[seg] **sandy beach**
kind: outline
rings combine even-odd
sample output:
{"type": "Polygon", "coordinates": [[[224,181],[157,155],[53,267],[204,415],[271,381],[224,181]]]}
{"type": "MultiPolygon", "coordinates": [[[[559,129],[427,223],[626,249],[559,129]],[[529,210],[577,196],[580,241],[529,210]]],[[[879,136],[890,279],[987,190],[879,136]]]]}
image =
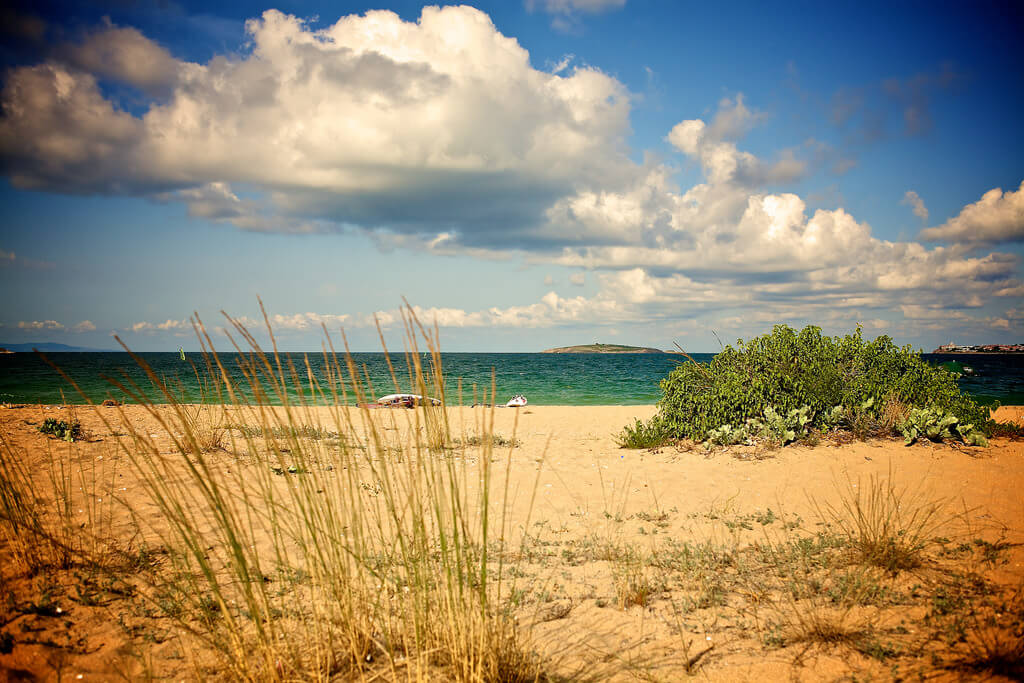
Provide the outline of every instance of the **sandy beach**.
{"type": "MultiPolygon", "coordinates": [[[[919,441],[908,448],[898,439],[820,443],[781,448],[735,447],[706,451],[698,444],[637,451],[618,448],[613,437],[625,424],[654,415],[654,406],[530,407],[523,409],[451,408],[448,412],[449,431],[464,446],[444,451],[460,470],[471,495],[485,456],[493,461],[491,512],[508,514],[499,540],[516,547],[516,598],[510,605],[528,648],[540,655],[550,676],[590,680],[678,680],[688,673],[711,681],[884,679],[917,674],[949,680],[992,677],[992,669],[963,663],[975,654],[978,622],[998,638],[1005,620],[1020,619],[1024,570],[1024,442],[995,438],[987,449],[919,441]],[[825,547],[826,539],[843,537],[843,507],[867,490],[897,490],[897,507],[931,509],[918,566],[897,573],[859,567],[839,539],[830,554],[779,565],[780,548],[825,547]],[[805,616],[825,613],[848,625],[857,638],[816,641],[802,630],[805,616]],[[493,452],[464,447],[477,435],[493,433],[493,452]],[[855,574],[871,586],[855,596],[839,591],[855,574]],[[814,593],[785,587],[804,584],[818,587],[814,593]]],[[[31,573],[18,568],[10,542],[0,547],[3,640],[0,680],[186,679],[217,675],[216,658],[176,629],[175,621],[156,609],[146,571],[121,570],[120,577],[87,571],[75,561],[31,573]]],[[[122,549],[154,548],[172,553],[169,529],[128,455],[140,436],[167,461],[165,476],[187,482],[170,407],[149,415],[142,406],[104,407],[23,406],[0,410],[5,457],[18,458],[35,482],[40,499],[54,498],[53,474],[63,465],[73,476],[74,519],[81,533],[116,539],[122,549]],[[39,433],[38,426],[50,418],[81,421],[84,438],[69,444],[39,433]]],[[[208,423],[223,431],[221,442],[202,457],[236,487],[261,476],[284,485],[308,474],[263,460],[240,435],[252,417],[230,409],[208,423]]],[[[399,441],[415,440],[417,411],[381,410],[370,416],[399,441]]],[[[316,447],[329,449],[337,414],[319,407],[292,419],[317,426],[316,447]]],[[[369,496],[375,495],[373,449],[366,448],[366,461],[354,478],[369,496]]],[[[995,414],[999,421],[1024,421],[1024,407],[1003,407],[995,414]]],[[[326,465],[317,477],[341,476],[326,465]]],[[[358,433],[363,416],[351,418],[358,433]]]]}

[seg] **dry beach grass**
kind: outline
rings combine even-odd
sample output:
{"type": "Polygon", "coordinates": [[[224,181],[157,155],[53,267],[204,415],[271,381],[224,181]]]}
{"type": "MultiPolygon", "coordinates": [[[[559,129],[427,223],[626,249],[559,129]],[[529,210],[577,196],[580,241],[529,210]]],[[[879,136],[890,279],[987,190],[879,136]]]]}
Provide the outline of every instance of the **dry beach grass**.
{"type": "MultiPolygon", "coordinates": [[[[222,384],[219,403],[205,406],[165,404],[106,407],[35,406],[0,409],[0,666],[9,680],[217,678],[256,680],[677,680],[690,674],[707,680],[798,680],[1020,678],[1024,611],[1024,444],[998,438],[986,449],[892,440],[793,446],[765,453],[734,447],[707,452],[680,443],[648,451],[622,450],[613,437],[623,424],[652,416],[653,406],[365,410],[302,402],[274,408],[247,403],[222,384]],[[38,433],[45,417],[81,421],[83,438],[69,443],[38,433]]],[[[248,375],[267,394],[286,381],[302,385],[306,396],[330,399],[360,373],[340,359],[322,386],[302,369],[278,365],[274,355],[251,354],[248,375]]],[[[414,366],[410,372],[426,394],[440,368],[414,366]]],[[[998,419],[1021,420],[1021,409],[1002,409],[998,419]]],[[[432,351],[435,339],[417,329],[432,351]]]]}

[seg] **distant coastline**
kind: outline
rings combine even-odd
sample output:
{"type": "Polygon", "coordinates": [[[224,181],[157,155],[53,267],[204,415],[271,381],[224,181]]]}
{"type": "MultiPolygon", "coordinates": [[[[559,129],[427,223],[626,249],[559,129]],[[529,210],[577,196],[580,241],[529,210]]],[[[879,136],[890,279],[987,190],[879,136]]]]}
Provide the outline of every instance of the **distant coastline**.
{"type": "Polygon", "coordinates": [[[1020,354],[1024,353],[1024,344],[1000,344],[978,345],[959,345],[951,343],[936,348],[932,353],[939,354],[1020,354]]]}
{"type": "Polygon", "coordinates": [[[986,355],[990,356],[1001,355],[1024,355],[1024,350],[1020,351],[939,351],[937,350],[930,353],[941,355],[986,355]]]}
{"type": "Polygon", "coordinates": [[[649,347],[642,347],[623,345],[595,343],[594,344],[559,347],[548,349],[541,352],[544,353],[592,353],[607,354],[630,353],[651,353],[662,354],[671,352],[649,347]]]}
{"type": "Polygon", "coordinates": [[[0,344],[0,353],[22,353],[26,352],[30,353],[36,350],[43,352],[96,352],[105,353],[119,351],[114,349],[103,349],[84,347],[72,346],[64,344],[51,342],[29,342],[31,343],[0,344]]]}

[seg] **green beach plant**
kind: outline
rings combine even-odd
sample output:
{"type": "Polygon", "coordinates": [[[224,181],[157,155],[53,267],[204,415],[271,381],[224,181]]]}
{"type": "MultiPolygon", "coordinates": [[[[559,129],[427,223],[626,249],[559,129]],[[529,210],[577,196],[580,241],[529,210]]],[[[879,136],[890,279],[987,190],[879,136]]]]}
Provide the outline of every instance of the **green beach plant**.
{"type": "Polygon", "coordinates": [[[705,448],[710,448],[714,446],[722,446],[733,445],[747,442],[750,437],[749,425],[743,425],[734,427],[730,424],[724,424],[707,432],[707,437],[704,443],[705,448]]]}
{"type": "Polygon", "coordinates": [[[772,406],[766,406],[764,410],[765,422],[764,420],[765,430],[775,442],[784,445],[793,441],[807,433],[807,424],[811,421],[810,408],[806,405],[799,408],[792,409],[784,415],[778,414],[772,406]]]}
{"type": "Polygon", "coordinates": [[[620,448],[641,449],[648,449],[660,447],[668,443],[671,439],[664,425],[656,415],[647,421],[635,420],[635,425],[625,425],[621,432],[613,437],[616,443],[620,448]]]}
{"type": "Polygon", "coordinates": [[[806,435],[808,431],[808,424],[811,420],[810,408],[806,405],[789,410],[785,415],[778,413],[772,405],[764,408],[764,419],[748,419],[747,424],[748,431],[753,435],[768,439],[773,444],[781,446],[792,442],[806,435]]]}
{"type": "Polygon", "coordinates": [[[67,421],[54,418],[46,418],[38,428],[39,432],[45,434],[54,436],[65,441],[72,442],[82,438],[81,424],[78,420],[67,421]]]}
{"type": "Polygon", "coordinates": [[[948,439],[960,440],[971,446],[988,446],[985,435],[972,424],[962,424],[958,418],[952,414],[933,409],[911,409],[906,419],[897,425],[897,429],[904,436],[907,446],[911,445],[920,438],[926,438],[932,441],[942,441],[948,439]]]}
{"type": "Polygon", "coordinates": [[[885,413],[889,405],[940,409],[955,416],[960,423],[986,427],[989,423],[989,410],[962,393],[951,373],[927,364],[911,347],[897,347],[889,337],[881,336],[872,341],[864,341],[860,327],[844,337],[823,336],[819,327],[809,326],[798,332],[781,324],[768,334],[724,348],[707,367],[692,360],[679,364],[661,383],[662,394],[658,418],[671,437],[706,441],[712,431],[727,425],[746,425],[748,420],[767,420],[769,431],[783,442],[805,430],[828,430],[842,423],[862,436],[893,426],[885,413]],[[791,426],[783,427],[782,420],[792,420],[791,426]],[[775,417],[765,414],[770,408],[775,417]]]}

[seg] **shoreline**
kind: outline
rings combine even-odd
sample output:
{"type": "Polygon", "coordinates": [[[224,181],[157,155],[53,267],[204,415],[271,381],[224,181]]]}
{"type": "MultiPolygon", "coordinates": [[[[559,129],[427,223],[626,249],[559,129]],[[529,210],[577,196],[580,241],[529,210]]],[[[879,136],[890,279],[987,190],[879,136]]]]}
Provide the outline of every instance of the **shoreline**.
{"type": "MultiPolygon", "coordinates": [[[[469,409],[493,409],[504,412],[528,412],[534,409],[609,409],[636,410],[640,412],[653,411],[657,409],[657,403],[620,404],[531,404],[521,407],[509,407],[503,404],[492,405],[484,404],[449,404],[444,406],[450,410],[469,409]]],[[[95,408],[131,407],[140,408],[145,404],[135,403],[121,403],[116,406],[105,406],[101,404],[75,403],[49,403],[25,402],[23,403],[0,403],[0,410],[31,409],[65,409],[88,410],[95,408]]],[[[237,405],[229,403],[183,403],[184,406],[199,406],[249,409],[256,408],[283,408],[283,404],[245,404],[237,405]]],[[[310,404],[304,405],[293,403],[288,407],[300,410],[312,409],[321,410],[337,408],[354,409],[361,409],[362,406],[355,404],[310,404]]],[[[994,411],[994,415],[1011,411],[1018,411],[1024,415],[1024,403],[1001,405],[994,411]]],[[[369,410],[387,412],[391,411],[400,412],[411,410],[403,407],[374,407],[369,410]]],[[[168,403],[153,403],[154,407],[167,408],[173,405],[168,403]]]]}

